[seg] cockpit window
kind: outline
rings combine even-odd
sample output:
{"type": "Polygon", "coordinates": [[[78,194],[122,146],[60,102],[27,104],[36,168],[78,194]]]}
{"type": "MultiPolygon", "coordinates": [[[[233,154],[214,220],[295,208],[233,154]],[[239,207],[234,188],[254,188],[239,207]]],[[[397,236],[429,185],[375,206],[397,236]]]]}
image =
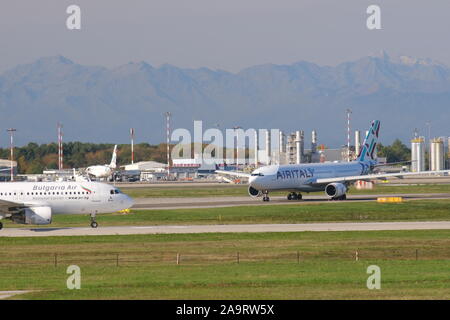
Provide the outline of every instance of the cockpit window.
{"type": "Polygon", "coordinates": [[[252,173],[251,176],[264,176],[264,174],[260,173],[252,173]]]}

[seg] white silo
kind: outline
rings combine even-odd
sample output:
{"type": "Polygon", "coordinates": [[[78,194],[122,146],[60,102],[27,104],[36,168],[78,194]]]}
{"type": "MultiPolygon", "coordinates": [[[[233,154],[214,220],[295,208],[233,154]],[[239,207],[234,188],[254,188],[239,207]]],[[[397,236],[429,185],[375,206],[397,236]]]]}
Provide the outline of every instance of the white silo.
{"type": "Polygon", "coordinates": [[[439,138],[435,138],[430,141],[431,145],[430,144],[430,149],[431,161],[430,159],[431,167],[431,171],[436,171],[443,170],[444,168],[444,158],[445,154],[444,147],[444,143],[443,139],[439,138]]]}
{"type": "Polygon", "coordinates": [[[295,138],[296,160],[296,164],[298,164],[302,163],[304,152],[304,131],[296,131],[295,134],[295,138]]]}
{"type": "Polygon", "coordinates": [[[266,163],[268,166],[271,162],[271,138],[270,131],[266,129],[265,131],[266,133],[266,138],[265,143],[266,141],[266,147],[265,151],[266,155],[266,163]]]}
{"type": "Polygon", "coordinates": [[[258,161],[259,163],[258,154],[259,150],[258,146],[259,142],[258,137],[258,132],[259,131],[255,130],[255,138],[254,136],[255,141],[254,150],[254,154],[255,166],[258,167],[258,161]]]}
{"type": "Polygon", "coordinates": [[[425,151],[424,138],[422,137],[418,137],[411,140],[411,171],[414,172],[420,172],[425,171],[425,151]]]}
{"type": "Polygon", "coordinates": [[[286,137],[284,133],[280,130],[279,133],[279,137],[278,156],[278,163],[281,164],[285,164],[286,162],[286,137]]]}

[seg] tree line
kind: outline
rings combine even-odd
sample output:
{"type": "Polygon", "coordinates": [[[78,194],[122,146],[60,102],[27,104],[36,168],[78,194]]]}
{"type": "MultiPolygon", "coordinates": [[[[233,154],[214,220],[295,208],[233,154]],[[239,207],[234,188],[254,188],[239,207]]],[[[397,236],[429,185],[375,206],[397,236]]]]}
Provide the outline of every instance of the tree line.
{"type": "MultiPolygon", "coordinates": [[[[14,160],[17,161],[18,168],[17,169],[19,174],[29,174],[42,173],[43,170],[58,169],[58,147],[57,143],[39,144],[32,142],[24,146],[14,148],[14,160]]],[[[64,168],[80,168],[98,164],[109,164],[111,160],[114,144],[101,144],[77,142],[68,142],[63,144],[64,163],[64,168]]],[[[134,162],[151,160],[165,163],[166,159],[166,144],[152,145],[146,143],[134,144],[134,162]]],[[[128,144],[118,145],[118,150],[117,163],[119,166],[131,163],[131,146],[128,144]]],[[[0,148],[0,158],[5,159],[10,159],[10,148],[0,148]]]]}

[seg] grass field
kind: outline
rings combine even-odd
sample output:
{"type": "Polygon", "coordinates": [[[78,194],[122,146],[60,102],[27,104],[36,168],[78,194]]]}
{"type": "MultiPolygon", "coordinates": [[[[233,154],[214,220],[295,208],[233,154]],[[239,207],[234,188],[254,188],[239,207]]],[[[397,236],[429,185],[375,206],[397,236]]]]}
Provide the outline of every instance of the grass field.
{"type": "MultiPolygon", "coordinates": [[[[164,210],[135,210],[128,214],[115,213],[98,215],[97,220],[100,226],[139,225],[213,224],[241,224],[264,223],[294,223],[317,222],[344,222],[355,221],[359,222],[378,221],[429,221],[450,220],[450,200],[416,200],[400,203],[354,202],[329,202],[308,204],[270,205],[214,208],[164,210]]],[[[51,227],[68,227],[89,226],[89,215],[55,215],[51,227]]],[[[23,227],[23,225],[14,224],[8,220],[4,220],[4,227],[23,227]]]]}
{"type": "Polygon", "coordinates": [[[151,235],[80,237],[1,238],[2,248],[0,254],[0,290],[34,290],[33,292],[14,297],[18,299],[450,299],[450,231],[432,231],[337,232],[301,233],[151,235]],[[66,286],[66,269],[71,263],[81,267],[81,290],[68,290],[66,286]],[[367,267],[374,264],[381,268],[381,290],[370,290],[366,289],[367,267]],[[176,253],[180,253],[180,265],[176,264],[176,253]],[[358,250],[359,261],[355,261],[355,250],[358,250]],[[58,261],[55,267],[55,253],[58,261]]]}
{"type": "MultiPolygon", "coordinates": [[[[225,184],[221,186],[199,186],[179,187],[175,186],[171,187],[127,188],[121,188],[122,191],[134,198],[154,198],[177,197],[201,197],[224,196],[247,196],[248,194],[247,190],[248,186],[244,185],[233,185],[225,184]]],[[[403,186],[393,186],[378,184],[373,190],[356,190],[355,188],[351,188],[349,192],[350,195],[365,194],[394,194],[417,193],[450,193],[450,184],[435,184],[403,186]]],[[[269,195],[286,195],[286,192],[273,192],[269,195]]],[[[325,194],[322,192],[317,193],[311,193],[314,194],[325,194]]]]}

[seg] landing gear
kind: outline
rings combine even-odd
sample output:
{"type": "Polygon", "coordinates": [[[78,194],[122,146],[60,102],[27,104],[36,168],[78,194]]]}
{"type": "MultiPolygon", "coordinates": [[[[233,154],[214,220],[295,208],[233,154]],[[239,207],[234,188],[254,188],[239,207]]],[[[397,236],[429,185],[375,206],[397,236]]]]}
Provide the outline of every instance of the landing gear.
{"type": "Polygon", "coordinates": [[[263,195],[263,201],[268,201],[266,202],[270,201],[270,198],[268,196],[268,191],[267,190],[263,192],[264,197],[263,195]]]}
{"type": "Polygon", "coordinates": [[[334,197],[329,200],[333,201],[336,201],[347,200],[346,194],[343,195],[338,197],[334,197]]]}
{"type": "Polygon", "coordinates": [[[92,228],[97,228],[98,226],[98,224],[95,219],[96,217],[96,213],[91,213],[90,218],[91,220],[91,224],[90,224],[92,228]]]}
{"type": "Polygon", "coordinates": [[[287,199],[290,200],[302,200],[302,195],[303,194],[299,193],[292,192],[288,194],[287,199]]]}

